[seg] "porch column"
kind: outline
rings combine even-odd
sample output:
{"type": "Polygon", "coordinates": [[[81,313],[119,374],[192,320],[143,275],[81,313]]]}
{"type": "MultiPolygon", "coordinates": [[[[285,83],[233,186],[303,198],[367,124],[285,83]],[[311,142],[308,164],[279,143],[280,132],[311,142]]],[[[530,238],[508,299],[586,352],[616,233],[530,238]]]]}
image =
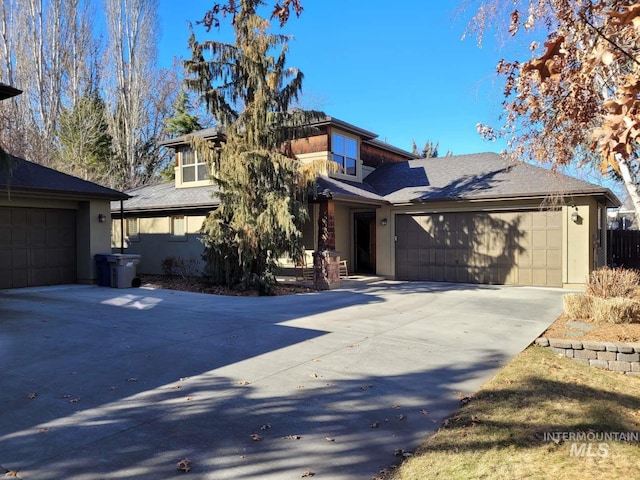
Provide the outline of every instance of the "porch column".
{"type": "Polygon", "coordinates": [[[335,251],[335,205],[333,199],[329,199],[319,204],[318,229],[318,247],[314,257],[314,283],[316,289],[323,290],[333,288],[340,285],[339,266],[340,260],[335,251]]]}

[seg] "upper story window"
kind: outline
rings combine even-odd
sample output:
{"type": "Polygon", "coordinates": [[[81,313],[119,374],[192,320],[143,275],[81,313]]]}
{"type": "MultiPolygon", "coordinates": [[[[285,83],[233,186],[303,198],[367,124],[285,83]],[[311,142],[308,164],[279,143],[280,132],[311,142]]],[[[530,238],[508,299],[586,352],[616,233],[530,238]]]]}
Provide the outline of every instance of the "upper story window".
{"type": "Polygon", "coordinates": [[[199,159],[195,151],[189,148],[185,148],[180,150],[179,149],[181,174],[183,184],[184,183],[204,181],[209,179],[209,170],[206,162],[199,160],[199,159]]]}
{"type": "Polygon", "coordinates": [[[332,156],[332,160],[338,164],[342,169],[341,173],[348,175],[357,176],[358,141],[354,138],[333,132],[331,142],[332,156]]]}

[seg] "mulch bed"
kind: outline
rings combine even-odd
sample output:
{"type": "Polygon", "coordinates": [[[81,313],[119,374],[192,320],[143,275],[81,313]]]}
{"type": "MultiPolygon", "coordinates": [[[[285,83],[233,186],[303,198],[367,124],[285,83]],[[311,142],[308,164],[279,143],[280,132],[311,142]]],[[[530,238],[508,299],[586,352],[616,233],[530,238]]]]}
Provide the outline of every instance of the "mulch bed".
{"type": "MultiPolygon", "coordinates": [[[[160,275],[140,275],[142,287],[175,290],[218,295],[235,296],[260,296],[256,290],[237,290],[228,288],[224,286],[212,285],[203,281],[198,278],[190,277],[185,278],[178,276],[171,277],[160,275]]],[[[274,295],[288,295],[292,294],[313,292],[313,290],[300,285],[286,284],[281,283],[274,286],[274,295]]]]}

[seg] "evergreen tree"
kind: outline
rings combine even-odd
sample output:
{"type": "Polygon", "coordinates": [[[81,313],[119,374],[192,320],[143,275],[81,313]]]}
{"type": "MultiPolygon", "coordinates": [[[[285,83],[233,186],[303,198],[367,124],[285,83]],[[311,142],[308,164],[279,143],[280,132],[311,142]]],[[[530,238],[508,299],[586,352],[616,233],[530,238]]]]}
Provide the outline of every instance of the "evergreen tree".
{"type": "MultiPolygon", "coordinates": [[[[422,158],[437,158],[439,155],[439,142],[434,143],[428,140],[425,143],[421,151],[419,151],[415,140],[412,140],[412,153],[422,158]]],[[[449,149],[444,157],[452,156],[453,154],[449,149]]]]}
{"type": "Polygon", "coordinates": [[[312,168],[305,175],[300,163],[291,155],[286,155],[288,141],[305,133],[303,126],[309,122],[311,114],[289,109],[301,90],[303,74],[299,71],[285,66],[288,36],[269,33],[270,23],[256,13],[262,2],[258,0],[239,0],[232,22],[236,41],[230,44],[213,41],[197,42],[193,34],[190,41],[193,57],[184,64],[189,77],[185,82],[189,88],[200,93],[209,111],[220,123],[225,132],[226,142],[215,150],[200,142],[197,146],[199,155],[207,156],[212,163],[213,183],[219,187],[220,207],[210,214],[204,226],[205,257],[207,262],[206,272],[211,281],[239,288],[257,288],[261,294],[267,294],[275,282],[276,260],[285,254],[298,259],[302,253],[301,223],[308,219],[305,192],[315,175],[312,168]],[[207,51],[211,58],[205,59],[207,51]]]}
{"type": "Polygon", "coordinates": [[[112,153],[112,139],[108,132],[105,104],[95,91],[86,96],[79,98],[73,108],[63,111],[59,119],[58,138],[61,144],[59,155],[61,169],[91,181],[102,183],[108,171],[112,153]]]}
{"type": "Polygon", "coordinates": [[[182,90],[181,91],[174,104],[174,112],[173,116],[167,119],[165,123],[165,132],[173,136],[179,136],[188,134],[201,129],[202,127],[198,116],[191,113],[192,107],[189,100],[189,97],[186,91],[182,90]]]}

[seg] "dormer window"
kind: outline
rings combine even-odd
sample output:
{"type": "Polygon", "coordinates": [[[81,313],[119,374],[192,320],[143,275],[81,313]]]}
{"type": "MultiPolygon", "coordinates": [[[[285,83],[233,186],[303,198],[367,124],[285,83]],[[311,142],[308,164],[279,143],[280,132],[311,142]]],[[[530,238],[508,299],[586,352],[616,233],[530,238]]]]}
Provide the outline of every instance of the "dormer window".
{"type": "Polygon", "coordinates": [[[331,139],[331,146],[332,160],[338,164],[341,168],[341,173],[352,176],[357,176],[358,150],[358,142],[356,138],[350,137],[337,133],[333,133],[331,139]]]}
{"type": "Polygon", "coordinates": [[[206,162],[199,160],[195,151],[190,148],[179,149],[181,174],[182,183],[197,182],[209,180],[209,170],[206,162]]]}

